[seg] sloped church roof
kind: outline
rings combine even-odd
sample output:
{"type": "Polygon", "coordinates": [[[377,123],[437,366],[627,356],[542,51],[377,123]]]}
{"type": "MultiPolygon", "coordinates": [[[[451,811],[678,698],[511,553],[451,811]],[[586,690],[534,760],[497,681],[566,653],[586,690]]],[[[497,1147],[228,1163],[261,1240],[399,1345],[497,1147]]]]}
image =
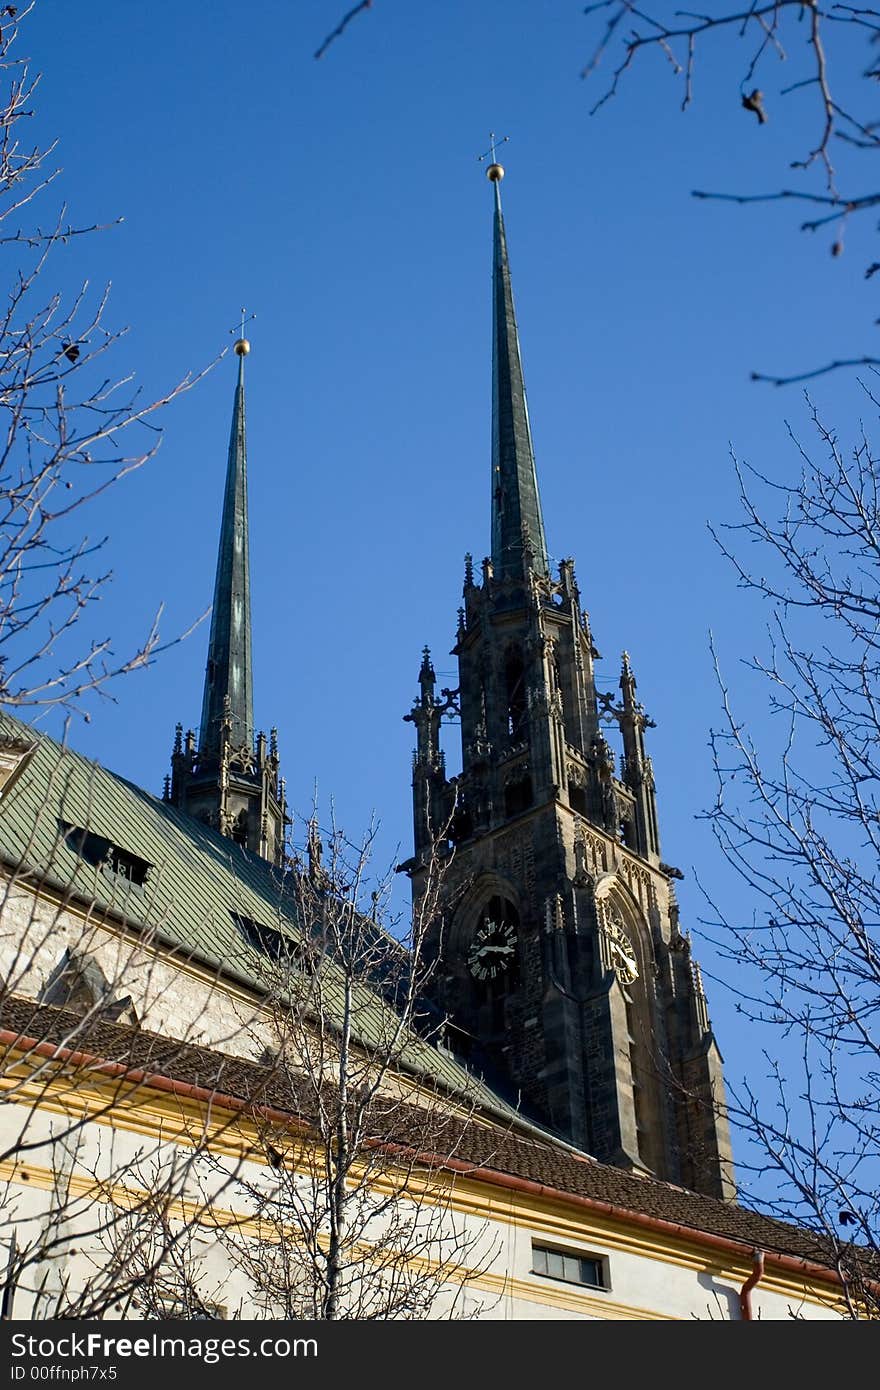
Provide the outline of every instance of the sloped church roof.
{"type": "MultiPolygon", "coordinates": [[[[6,714],[0,714],[0,743],[33,746],[19,774],[0,800],[0,860],[16,873],[17,881],[56,890],[69,901],[110,917],[180,955],[260,993],[265,992],[266,962],[237,925],[242,919],[302,936],[289,874],[209,826],[6,714]],[[145,867],[145,883],[111,869],[112,852],[145,867]],[[92,854],[83,843],[83,831],[111,854],[92,854]]],[[[404,1063],[416,1073],[512,1119],[516,1113],[445,1051],[413,1035],[406,1049],[404,1063]]],[[[382,1012],[389,1007],[376,995],[358,1010],[358,1026],[365,1044],[382,1037],[382,1012]]]]}

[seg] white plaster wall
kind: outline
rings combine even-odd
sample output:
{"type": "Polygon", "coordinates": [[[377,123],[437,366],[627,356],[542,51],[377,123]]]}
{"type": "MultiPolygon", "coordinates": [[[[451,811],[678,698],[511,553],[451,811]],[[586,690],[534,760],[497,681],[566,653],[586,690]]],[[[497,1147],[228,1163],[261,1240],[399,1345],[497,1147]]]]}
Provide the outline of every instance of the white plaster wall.
{"type": "Polygon", "coordinates": [[[147,948],[136,939],[86,919],[71,910],[35,896],[24,886],[6,884],[0,902],[0,976],[6,993],[37,999],[67,949],[91,955],[98,963],[115,996],[130,994],[141,1025],[149,1030],[195,1044],[210,1046],[228,1054],[256,1060],[273,1041],[273,1033],[267,1017],[253,1000],[160,949],[147,948]]]}
{"type": "MultiPolygon", "coordinates": [[[[95,1200],[93,1188],[83,1194],[83,1186],[102,1181],[115,1189],[158,1190],[171,1162],[177,1165],[178,1190],[198,1205],[205,1223],[192,1227],[191,1255],[198,1263],[202,1296],[244,1316],[255,1315],[244,1273],[230,1264],[230,1256],[211,1229],[207,1211],[247,1213],[237,1177],[271,1186],[279,1180],[274,1172],[251,1158],[226,1154],[213,1166],[193,1162],[191,1148],[109,1123],[87,1122],[72,1137],[66,1118],[14,1102],[0,1106],[0,1145],[14,1149],[23,1133],[32,1148],[19,1155],[19,1168],[11,1173],[8,1161],[0,1176],[0,1270],[4,1269],[11,1231],[15,1227],[20,1245],[36,1241],[39,1231],[62,1237],[62,1245],[30,1272],[15,1301],[15,1317],[31,1317],[38,1288],[48,1296],[67,1278],[72,1289],[83,1286],[107,1252],[96,1232],[119,1207],[95,1200]],[[54,1168],[60,1177],[55,1191],[45,1186],[45,1170],[54,1168]]],[[[587,1234],[560,1242],[558,1230],[543,1226],[537,1213],[534,1222],[497,1214],[490,1221],[470,1211],[456,1211],[454,1202],[444,1220],[467,1237],[464,1261],[479,1273],[458,1292],[463,1314],[491,1320],[647,1319],[658,1316],[679,1319],[738,1319],[738,1292],[741,1281],[710,1260],[698,1269],[587,1234]],[[584,1288],[531,1273],[533,1240],[605,1257],[611,1279],[607,1291],[584,1288]]],[[[796,1299],[759,1286],[752,1295],[756,1318],[788,1320],[796,1312],[809,1319],[837,1317],[833,1309],[810,1302],[798,1308],[796,1299]]],[[[447,1289],[438,1300],[436,1314],[441,1317],[454,1293],[447,1289]]]]}

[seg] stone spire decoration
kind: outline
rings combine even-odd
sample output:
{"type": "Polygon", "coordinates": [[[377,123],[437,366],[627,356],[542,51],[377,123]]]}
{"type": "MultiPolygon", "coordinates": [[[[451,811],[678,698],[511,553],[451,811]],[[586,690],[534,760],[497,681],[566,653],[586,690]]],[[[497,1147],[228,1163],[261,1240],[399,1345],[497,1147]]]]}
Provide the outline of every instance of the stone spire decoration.
{"type": "Polygon", "coordinates": [[[446,783],[445,762],[440,747],[440,727],[442,716],[449,709],[448,691],[439,700],[435,694],[436,680],[429,647],[424,646],[418,680],[420,693],[414,701],[412,710],[403,718],[416,726],[417,744],[413,759],[414,817],[414,831],[416,843],[428,847],[443,825],[443,789],[446,783]]]}
{"type": "Polygon", "coordinates": [[[199,738],[190,730],[185,735],[178,724],[172,753],[170,782],[167,778],[163,799],[273,863],[283,863],[285,826],[288,821],[283,779],[279,775],[277,732],[272,728],[268,742],[263,732],[254,737],[244,376],[244,360],[251,348],[246,337],[242,334],[233,348],[238,358],[238,374],[233,409],[199,738]]]}
{"type": "Polygon", "coordinates": [[[505,169],[493,160],[486,173],[493,185],[495,202],[493,248],[493,398],[492,421],[492,562],[496,580],[519,580],[529,568],[542,578],[550,573],[529,419],[500,190],[505,169]]]}
{"type": "MultiPolygon", "coordinates": [[[[550,570],[535,470],[500,195],[502,173],[493,141],[488,175],[494,193],[492,508],[492,552],[478,573],[469,554],[455,630],[458,688],[437,691],[429,649],[423,651],[418,693],[406,718],[416,729],[412,774],[414,854],[406,863],[417,905],[431,889],[431,865],[446,856],[437,914],[425,945],[437,958],[431,988],[463,1055],[527,1113],[595,1157],[721,1198],[735,1195],[720,1057],[701,985],[679,926],[674,882],[682,872],[661,860],[654,773],[644,734],[653,726],[640,702],[629,657],[622,657],[618,692],[606,688],[571,558],[550,570]],[[453,723],[461,729],[461,772],[448,777],[440,735],[453,723]]],[[[643,565],[648,604],[652,556],[626,554],[621,565],[643,565]]]]}

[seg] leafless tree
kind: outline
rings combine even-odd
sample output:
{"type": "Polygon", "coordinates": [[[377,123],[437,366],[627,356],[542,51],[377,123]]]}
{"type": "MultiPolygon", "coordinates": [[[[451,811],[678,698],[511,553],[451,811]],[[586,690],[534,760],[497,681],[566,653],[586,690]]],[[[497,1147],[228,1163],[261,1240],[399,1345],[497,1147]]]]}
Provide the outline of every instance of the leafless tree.
{"type": "MultiPolygon", "coordinates": [[[[0,704],[26,715],[47,707],[85,711],[84,702],[114,678],[149,663],[161,649],[157,614],[144,638],[115,656],[108,636],[95,635],[90,618],[111,576],[99,567],[102,544],[80,533],[86,514],[98,497],[154,456],[160,440],[156,412],[199,379],[190,373],[156,400],[144,400],[128,375],[107,374],[104,364],[125,332],[107,324],[108,291],[94,293],[87,283],[70,289],[64,248],[103,228],[73,225],[53,197],[61,171],[52,165],[55,149],[28,144],[26,131],[40,79],[20,51],[31,9],[2,4],[0,14],[0,234],[8,273],[0,321],[0,704]]],[[[81,864],[92,841],[89,796],[67,824],[51,821],[52,787],[46,786],[46,803],[12,856],[5,855],[0,903],[0,1119],[0,1235],[4,1248],[4,1316],[30,1297],[45,1315],[99,1315],[110,1289],[71,1292],[71,1256],[120,1214],[98,1194],[129,1187],[128,1221],[138,1201],[131,1160],[95,1150],[96,1125],[133,1104],[150,1069],[148,1035],[137,1029],[138,1011],[159,989],[156,944],[125,927],[133,884],[108,843],[95,867],[122,934],[105,931],[104,916],[79,902],[68,862],[71,844],[81,864]],[[68,871],[46,892],[67,852],[68,871]],[[49,1171],[53,1176],[50,1191],[35,1192],[49,1171]],[[105,1086],[100,1100],[93,1095],[97,1076],[105,1086]]],[[[0,779],[6,815],[12,810],[13,784],[36,742],[20,725],[0,739],[0,779]]],[[[62,758],[52,776],[67,776],[62,758]]]]}
{"type": "MultiPolygon", "coordinates": [[[[880,977],[877,863],[880,570],[877,458],[864,431],[847,454],[810,404],[819,458],[789,431],[801,465],[797,475],[761,473],[735,459],[744,520],[713,532],[743,588],[763,599],[771,612],[768,654],[750,660],[752,704],[742,689],[731,695],[717,660],[725,723],[711,736],[718,790],[710,821],[723,853],[745,883],[755,914],[748,924],[713,901],[708,931],[719,953],[721,983],[734,991],[743,1016],[776,1034],[765,1043],[771,1085],[727,1082],[730,1117],[752,1142],[737,1168],[753,1199],[784,1218],[807,1223],[823,1236],[835,1252],[852,1316],[877,1316],[876,1261],[880,1236],[878,1145],[880,1138],[880,977]],[[743,718],[769,694],[773,720],[743,718]]],[[[874,112],[880,9],[816,0],[762,0],[740,5],[717,0],[696,13],[632,0],[599,0],[585,9],[597,32],[583,75],[600,86],[593,111],[602,109],[655,53],[679,83],[683,111],[696,101],[699,71],[710,47],[731,72],[731,97],[760,128],[776,120],[782,101],[799,104],[789,173],[771,190],[695,190],[695,195],[746,203],[785,201],[811,208],[802,230],[830,234],[831,255],[840,256],[849,218],[880,205],[880,192],[863,192],[866,154],[880,150],[880,132],[874,112]]],[[[787,376],[752,376],[781,385],[857,363],[875,369],[880,359],[868,354],[787,376]]],[[[865,267],[870,280],[880,266],[865,267]]]]}
{"type": "Polygon", "coordinates": [[[118,376],[103,365],[126,331],[107,326],[108,288],[95,294],[87,283],[65,291],[64,250],[72,241],[104,229],[70,224],[64,205],[48,209],[45,223],[35,220],[61,170],[49,166],[56,145],[44,149],[27,144],[25,131],[39,79],[19,52],[23,24],[33,6],[19,13],[9,5],[0,7],[0,238],[8,270],[0,314],[0,703],[23,710],[52,706],[71,710],[116,677],[150,663],[161,649],[159,609],[145,636],[122,655],[115,655],[110,637],[93,631],[92,612],[112,575],[101,568],[100,553],[105,541],[81,533],[81,514],[104,493],[155,456],[161,437],[155,418],[160,409],[193,385],[203,373],[187,374],[157,399],[143,400],[128,375],[118,376]]]}
{"type": "MultiPolygon", "coordinates": [[[[831,231],[830,254],[842,254],[847,223],[854,215],[880,206],[880,191],[864,190],[866,153],[880,153],[880,129],[874,108],[879,69],[880,8],[825,0],[751,0],[747,3],[713,0],[700,11],[676,10],[662,0],[594,0],[584,11],[598,28],[583,76],[600,85],[607,70],[611,71],[592,109],[596,112],[618,93],[639,64],[656,54],[679,82],[683,111],[695,102],[699,58],[714,43],[731,63],[731,96],[744,110],[743,118],[764,125],[773,120],[783,100],[802,104],[796,127],[801,144],[791,152],[789,168],[794,180],[772,190],[693,190],[696,198],[718,198],[742,204],[790,201],[812,210],[800,228],[812,233],[831,231]]],[[[811,378],[843,366],[880,365],[880,358],[868,353],[784,376],[752,372],[753,379],[780,385],[811,378]]],[[[865,267],[869,280],[880,270],[879,260],[865,267]]]]}
{"type": "Polygon", "coordinates": [[[718,791],[709,819],[720,847],[746,886],[754,911],[748,923],[713,902],[709,932],[721,961],[720,975],[744,1017],[776,1035],[765,1044],[769,1084],[729,1085],[730,1116],[753,1142],[738,1169],[779,1215],[807,1223],[833,1243],[853,1316],[879,1316],[878,1285],[864,1278],[868,1257],[880,1255],[880,889],[877,872],[880,828],[880,505],[877,459],[864,433],[848,454],[812,408],[818,454],[792,437],[801,469],[790,482],[768,477],[737,461],[743,521],[715,533],[743,588],[770,605],[768,653],[747,663],[768,696],[772,718],[758,739],[743,721],[719,671],[725,719],[711,738],[718,791]]]}
{"type": "Polygon", "coordinates": [[[321,1319],[413,1319],[466,1316],[463,1292],[491,1260],[495,1248],[483,1225],[454,1212],[456,1174],[469,1167],[460,1155],[471,1123],[473,1099],[447,1092],[435,1077],[431,1048],[442,1022],[424,1001],[431,967],[425,936],[436,915],[443,865],[435,853],[421,898],[403,930],[385,921],[391,879],[371,887],[369,872],[374,830],[355,845],[334,825],[329,832],[326,858],[314,818],[308,826],[307,865],[298,862],[290,874],[292,918],[302,926],[297,939],[287,930],[257,928],[271,997],[276,1038],[274,1059],[291,1099],[291,1116],[253,1108],[264,1166],[259,1179],[240,1183],[244,1205],[258,1240],[228,1227],[223,1237],[234,1251],[233,1264],[246,1271],[253,1304],[267,1317],[321,1319]]]}
{"type": "MultiPolygon", "coordinates": [[[[210,1210],[233,1180],[235,1163],[213,1168],[211,1190],[202,1187],[200,1155],[237,1126],[238,1110],[215,1103],[229,1058],[253,1058],[265,1043],[265,1014],[260,996],[230,998],[224,969],[174,935],[166,918],[175,893],[162,863],[150,866],[93,831],[111,778],[47,740],[35,740],[26,726],[5,717],[0,722],[0,1105],[0,1239],[4,1316],[99,1317],[127,1302],[131,1307],[197,1237],[210,1210]],[[149,1119],[164,1096],[168,1116],[158,1129],[149,1119]]],[[[253,1104],[272,1073],[264,1069],[249,1093],[253,1104]]],[[[229,866],[234,875],[243,851],[229,842],[229,866]]]]}
{"type": "Polygon", "coordinates": [[[0,1247],[3,1251],[3,1317],[95,1318],[124,1307],[149,1308],[163,1289],[234,1176],[237,1165],[213,1166],[211,1191],[202,1185],[202,1154],[236,1127],[238,1114],[214,1103],[227,1055],[248,1056],[259,1030],[260,1002],[256,996],[250,1010],[227,1000],[220,972],[204,971],[199,996],[193,995],[192,1025],[156,1033],[149,1026],[158,1001],[175,989],[186,1004],[188,952],[171,948],[160,927],[144,928],[142,904],[126,903],[122,885],[114,908],[84,901],[80,886],[69,879],[66,890],[57,865],[41,860],[35,848],[17,867],[5,862],[0,890],[0,1247]],[[168,1134],[140,1128],[139,1114],[149,1115],[151,1106],[191,1072],[200,1017],[212,1010],[211,1052],[199,1054],[203,1083],[196,1104],[172,1100],[168,1134]]]}

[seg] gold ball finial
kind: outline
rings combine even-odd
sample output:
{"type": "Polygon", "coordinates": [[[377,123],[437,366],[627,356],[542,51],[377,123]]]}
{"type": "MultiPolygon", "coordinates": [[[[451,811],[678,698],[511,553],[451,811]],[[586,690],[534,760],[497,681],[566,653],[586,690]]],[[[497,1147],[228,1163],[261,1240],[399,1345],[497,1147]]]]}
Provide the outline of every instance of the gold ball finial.
{"type": "Polygon", "coordinates": [[[234,345],[234,350],[237,355],[244,356],[250,352],[251,348],[250,342],[245,338],[240,338],[234,345]]]}
{"type": "Polygon", "coordinates": [[[505,172],[504,167],[497,163],[491,163],[487,170],[487,178],[492,182],[499,182],[503,179],[505,172]]]}

